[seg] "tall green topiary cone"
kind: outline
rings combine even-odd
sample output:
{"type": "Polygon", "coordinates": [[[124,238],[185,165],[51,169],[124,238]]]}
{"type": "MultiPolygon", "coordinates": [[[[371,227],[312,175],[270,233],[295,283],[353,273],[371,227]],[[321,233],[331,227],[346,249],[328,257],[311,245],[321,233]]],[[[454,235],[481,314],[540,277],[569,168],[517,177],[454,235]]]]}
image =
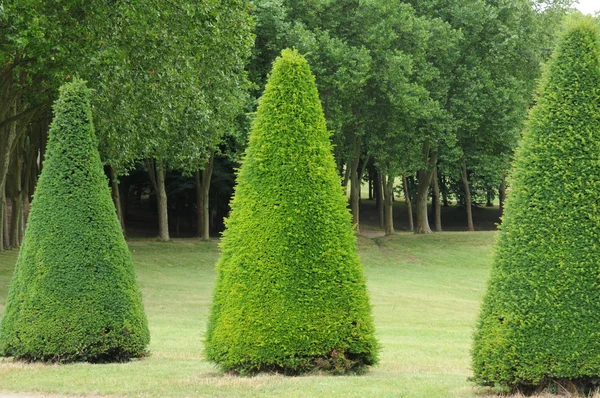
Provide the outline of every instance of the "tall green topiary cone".
{"type": "Polygon", "coordinates": [[[55,116],[51,127],[44,166],[31,207],[28,225],[9,291],[5,314],[0,327],[0,354],[28,360],[57,361],[119,361],[144,355],[149,339],[147,323],[129,251],[121,231],[97,148],[97,140],[94,134],[89,100],[90,92],[80,80],[61,86],[60,96],[54,107],[55,116]]]}
{"type": "Polygon", "coordinates": [[[314,78],[305,59],[295,51],[285,49],[276,61],[259,105],[244,162],[239,172],[231,212],[222,241],[222,256],[217,265],[218,274],[206,340],[206,356],[226,370],[244,373],[266,370],[282,371],[293,374],[319,368],[342,372],[376,363],[377,345],[362,267],[356,253],[356,242],[347,205],[335,167],[331,146],[314,78]]]}
{"type": "Polygon", "coordinates": [[[472,352],[474,379],[479,385],[500,385],[506,387],[542,386],[560,379],[567,379],[584,388],[589,381],[600,381],[600,69],[598,31],[592,20],[579,18],[570,22],[548,66],[538,101],[530,114],[530,119],[514,161],[511,189],[495,251],[491,278],[478,323],[472,352]]]}

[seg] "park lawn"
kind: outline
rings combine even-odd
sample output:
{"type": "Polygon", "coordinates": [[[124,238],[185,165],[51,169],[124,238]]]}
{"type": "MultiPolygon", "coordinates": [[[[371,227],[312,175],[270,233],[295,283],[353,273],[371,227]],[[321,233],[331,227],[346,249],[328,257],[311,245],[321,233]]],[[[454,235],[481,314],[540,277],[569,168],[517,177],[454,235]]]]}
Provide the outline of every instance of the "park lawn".
{"type": "MultiPolygon", "coordinates": [[[[53,394],[83,396],[190,396],[249,397],[272,396],[299,397],[465,397],[482,395],[467,379],[470,375],[469,356],[471,336],[489,272],[494,232],[450,232],[421,236],[403,232],[392,237],[369,239],[359,236],[359,252],[365,266],[377,333],[381,346],[379,365],[360,376],[333,376],[317,374],[297,377],[263,374],[253,377],[225,375],[203,358],[203,339],[215,275],[214,266],[219,254],[217,241],[179,240],[165,243],[149,240],[134,240],[129,242],[143,295],[151,333],[150,357],[121,364],[77,364],[61,365],[29,364],[0,358],[0,393],[53,394]]],[[[0,252],[0,316],[4,310],[8,284],[18,251],[0,252]]]]}

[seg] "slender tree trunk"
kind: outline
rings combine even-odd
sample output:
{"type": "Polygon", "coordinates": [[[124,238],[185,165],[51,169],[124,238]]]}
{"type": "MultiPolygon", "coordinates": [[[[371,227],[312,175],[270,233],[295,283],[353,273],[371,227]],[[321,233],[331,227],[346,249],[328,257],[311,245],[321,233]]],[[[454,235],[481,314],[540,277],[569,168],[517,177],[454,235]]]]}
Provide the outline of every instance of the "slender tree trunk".
{"type": "Polygon", "coordinates": [[[362,188],[361,190],[362,184],[362,180],[365,174],[369,160],[370,160],[370,155],[367,155],[362,164],[359,168],[358,175],[358,190],[359,204],[361,203],[362,195],[362,188]]]}
{"type": "Polygon", "coordinates": [[[116,173],[112,167],[109,167],[110,171],[110,175],[112,195],[113,200],[116,210],[117,215],[122,229],[123,235],[126,236],[126,227],[121,198],[118,177],[116,173]]]}
{"type": "Polygon", "coordinates": [[[385,226],[384,212],[383,197],[382,175],[380,171],[376,169],[375,178],[375,182],[374,186],[375,192],[376,207],[378,211],[380,228],[384,228],[385,226]]]}
{"type": "MultiPolygon", "coordinates": [[[[9,245],[5,243],[5,236],[9,232],[4,230],[7,228],[7,213],[6,209],[7,205],[6,198],[6,187],[13,149],[17,138],[16,123],[15,121],[8,126],[4,127],[0,133],[0,251],[6,250],[9,245]]],[[[16,105],[12,105],[10,115],[16,114],[16,105]]]]}
{"type": "Polygon", "coordinates": [[[210,156],[203,170],[196,172],[197,202],[197,218],[198,226],[197,224],[198,235],[201,239],[206,241],[210,239],[210,225],[209,196],[210,184],[213,170],[214,160],[214,151],[210,156]]]}
{"type": "Polygon", "coordinates": [[[26,225],[25,204],[28,203],[26,198],[24,202],[23,201],[22,215],[20,219],[21,221],[18,233],[18,237],[19,245],[20,247],[23,243],[26,225]]]}
{"type": "Polygon", "coordinates": [[[165,187],[166,169],[164,162],[157,162],[151,159],[148,163],[148,168],[150,176],[155,192],[157,200],[158,214],[159,240],[166,241],[170,240],[168,225],[168,208],[166,191],[165,187]]]}
{"type": "Polygon", "coordinates": [[[12,201],[12,210],[10,228],[10,247],[13,248],[20,247],[22,242],[21,238],[22,234],[24,219],[23,221],[24,213],[24,206],[23,195],[21,194],[12,201]]]}
{"type": "Polygon", "coordinates": [[[501,183],[499,187],[499,206],[500,214],[503,214],[504,204],[506,197],[506,177],[503,173],[501,183]]]}
{"type": "Polygon", "coordinates": [[[21,110],[19,107],[19,99],[15,97],[13,105],[7,108],[11,111],[8,115],[15,119],[9,122],[5,122],[5,126],[0,128],[0,132],[3,130],[4,134],[0,133],[0,205],[2,209],[0,213],[0,251],[16,246],[20,245],[19,232],[22,228],[22,222],[18,218],[23,216],[22,174],[23,153],[25,146],[25,134],[30,121],[36,112],[31,112],[19,119],[14,118],[21,110]],[[7,194],[8,190],[12,205],[11,208],[11,217],[12,221],[9,225],[7,206],[7,194]],[[12,177],[12,181],[9,181],[9,177],[12,177]]]}
{"type": "Polygon", "coordinates": [[[415,233],[422,234],[427,234],[432,232],[429,224],[427,207],[428,193],[435,166],[437,163],[437,152],[431,151],[429,142],[425,142],[423,148],[423,156],[425,161],[426,167],[418,171],[417,205],[417,223],[415,233]]]}
{"type": "Polygon", "coordinates": [[[360,178],[359,174],[360,152],[361,154],[360,145],[360,137],[356,136],[354,140],[353,157],[352,161],[350,164],[350,181],[351,185],[350,198],[352,217],[353,224],[357,233],[360,231],[359,220],[360,178]]]}
{"type": "Polygon", "coordinates": [[[4,244],[4,231],[6,222],[5,217],[6,219],[6,199],[4,190],[0,190],[0,251],[3,251],[7,249],[4,244]]]}
{"type": "Polygon", "coordinates": [[[493,193],[491,188],[488,188],[486,194],[486,207],[493,207],[492,199],[493,193]]]}
{"type": "Polygon", "coordinates": [[[441,173],[438,179],[441,183],[441,188],[440,186],[443,207],[449,207],[448,188],[448,184],[447,184],[445,176],[441,173]]]}
{"type": "Polygon", "coordinates": [[[157,185],[158,189],[157,193],[159,214],[159,236],[161,240],[166,241],[170,239],[169,235],[168,220],[168,207],[166,189],[165,185],[166,173],[166,169],[164,163],[160,162],[156,164],[157,185]]]}
{"type": "Polygon", "coordinates": [[[472,202],[466,166],[466,163],[463,158],[461,162],[461,180],[463,187],[465,198],[465,204],[467,219],[467,225],[469,231],[475,231],[474,227],[472,213],[472,202]]]}
{"type": "Polygon", "coordinates": [[[2,216],[2,230],[3,232],[1,237],[0,235],[0,240],[2,240],[2,245],[4,251],[10,248],[10,242],[8,216],[6,196],[3,193],[3,197],[2,216]]]}
{"type": "Polygon", "coordinates": [[[407,206],[408,216],[409,231],[413,232],[414,230],[414,223],[412,205],[412,201],[411,201],[408,187],[408,183],[405,172],[402,175],[403,192],[404,190],[405,201],[407,206]]]}
{"type": "Polygon", "coordinates": [[[34,191],[37,183],[39,167],[38,164],[38,160],[42,143],[40,137],[40,132],[47,127],[45,120],[39,122],[36,128],[32,128],[30,132],[30,144],[26,152],[25,171],[25,175],[23,183],[24,187],[25,200],[30,203],[34,191]]]}
{"type": "Polygon", "coordinates": [[[436,217],[436,210],[435,203],[436,199],[434,189],[434,182],[435,172],[434,170],[434,175],[432,175],[432,177],[429,189],[430,192],[431,204],[429,211],[428,218],[435,221],[436,217]]]}
{"type": "Polygon", "coordinates": [[[203,240],[205,240],[203,237],[203,232],[205,228],[206,220],[206,215],[204,209],[204,192],[202,181],[202,170],[195,171],[196,189],[196,198],[197,200],[196,205],[197,227],[197,236],[203,240]]]}
{"type": "Polygon", "coordinates": [[[7,186],[12,205],[11,208],[11,217],[8,244],[9,248],[19,247],[21,243],[20,238],[20,231],[22,227],[23,219],[24,200],[23,187],[23,162],[25,147],[24,149],[25,142],[24,138],[19,139],[19,143],[13,155],[11,165],[11,172],[8,177],[7,186]]]}
{"type": "Polygon", "coordinates": [[[39,154],[38,175],[41,174],[44,158],[45,160],[45,154],[47,146],[49,128],[51,121],[49,118],[44,124],[40,132],[40,147],[39,154]]]}
{"type": "Polygon", "coordinates": [[[434,172],[432,178],[432,207],[434,210],[434,219],[435,229],[437,233],[442,231],[441,215],[440,196],[440,192],[438,178],[437,167],[438,166],[434,167],[434,172]]]}
{"type": "Polygon", "coordinates": [[[346,167],[344,172],[344,176],[342,180],[342,186],[346,188],[350,179],[351,169],[350,164],[346,164],[346,167]]]}
{"type": "Polygon", "coordinates": [[[384,210],[385,216],[385,235],[388,236],[393,235],[394,231],[393,220],[393,187],[394,179],[391,175],[387,175],[387,177],[382,177],[385,182],[384,187],[384,210]]]}
{"type": "Polygon", "coordinates": [[[421,234],[428,234],[432,232],[429,225],[428,216],[428,207],[427,203],[429,186],[429,182],[425,183],[428,180],[429,174],[426,170],[419,170],[418,182],[417,199],[417,222],[416,233],[421,234]]]}
{"type": "Polygon", "coordinates": [[[129,201],[128,197],[131,183],[130,185],[129,179],[123,177],[119,182],[119,193],[122,213],[123,215],[123,220],[126,221],[127,219],[129,205],[129,201]]]}
{"type": "Polygon", "coordinates": [[[369,167],[371,168],[368,168],[368,198],[369,200],[373,200],[374,198],[374,188],[373,167],[369,167]]]}
{"type": "Polygon", "coordinates": [[[360,190],[358,174],[358,159],[354,159],[352,163],[350,182],[351,186],[350,191],[350,199],[351,205],[352,221],[357,233],[360,229],[359,224],[359,190],[360,190]]]}
{"type": "Polygon", "coordinates": [[[18,233],[18,239],[21,245],[23,241],[27,220],[25,212],[25,208],[30,199],[32,190],[35,189],[35,179],[37,176],[37,165],[35,161],[39,150],[39,142],[35,142],[34,146],[27,149],[26,154],[26,158],[24,164],[24,169],[22,185],[22,215],[20,218],[21,221],[18,233]]]}

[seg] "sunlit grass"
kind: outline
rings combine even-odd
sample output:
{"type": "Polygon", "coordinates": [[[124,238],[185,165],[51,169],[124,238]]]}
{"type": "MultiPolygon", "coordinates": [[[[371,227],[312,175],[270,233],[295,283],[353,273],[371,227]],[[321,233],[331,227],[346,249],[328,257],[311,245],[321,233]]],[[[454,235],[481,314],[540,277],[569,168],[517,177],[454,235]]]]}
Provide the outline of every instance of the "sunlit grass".
{"type": "MultiPolygon", "coordinates": [[[[452,232],[421,236],[405,233],[388,238],[367,239],[359,237],[360,255],[364,262],[379,341],[381,345],[380,364],[362,376],[340,376],[312,375],[297,377],[264,374],[250,378],[225,375],[204,360],[202,343],[215,275],[214,265],[219,255],[217,241],[178,240],[168,243],[135,240],[130,243],[151,329],[150,357],[128,363],[99,365],[83,364],[61,365],[28,364],[0,359],[0,392],[9,393],[128,396],[183,396],[256,397],[264,396],[309,397],[465,397],[481,395],[466,379],[470,376],[469,355],[471,335],[489,271],[489,262],[494,232],[460,233],[452,232]]],[[[0,315],[4,310],[7,287],[17,255],[16,251],[0,253],[0,315]]]]}

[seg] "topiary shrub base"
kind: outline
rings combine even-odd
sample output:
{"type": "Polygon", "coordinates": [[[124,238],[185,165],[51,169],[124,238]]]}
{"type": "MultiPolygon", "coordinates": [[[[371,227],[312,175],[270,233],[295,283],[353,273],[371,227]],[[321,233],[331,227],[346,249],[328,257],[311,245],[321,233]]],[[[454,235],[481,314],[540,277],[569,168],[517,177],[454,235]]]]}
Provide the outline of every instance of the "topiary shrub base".
{"type": "Polygon", "coordinates": [[[322,357],[300,357],[291,359],[292,365],[290,366],[275,364],[270,365],[264,364],[258,367],[252,363],[239,363],[230,367],[222,366],[223,370],[230,373],[239,375],[250,376],[262,373],[277,373],[289,376],[296,376],[321,372],[333,375],[356,374],[363,374],[369,366],[373,364],[373,360],[361,354],[356,354],[346,353],[334,349],[330,354],[322,357]]]}
{"type": "Polygon", "coordinates": [[[538,397],[547,394],[581,397],[594,396],[600,389],[600,377],[591,377],[574,379],[548,378],[532,384],[523,383],[519,383],[513,386],[485,386],[478,389],[478,395],[484,396],[489,395],[510,395],[531,396],[538,397]]]}
{"type": "Polygon", "coordinates": [[[149,355],[149,351],[141,351],[137,350],[133,351],[127,351],[121,348],[110,348],[104,353],[95,353],[91,356],[74,353],[56,354],[44,356],[36,356],[28,355],[14,356],[13,359],[19,361],[30,363],[36,362],[57,363],[64,364],[76,362],[86,362],[94,364],[117,363],[123,363],[128,362],[132,359],[140,359],[149,355]]]}

